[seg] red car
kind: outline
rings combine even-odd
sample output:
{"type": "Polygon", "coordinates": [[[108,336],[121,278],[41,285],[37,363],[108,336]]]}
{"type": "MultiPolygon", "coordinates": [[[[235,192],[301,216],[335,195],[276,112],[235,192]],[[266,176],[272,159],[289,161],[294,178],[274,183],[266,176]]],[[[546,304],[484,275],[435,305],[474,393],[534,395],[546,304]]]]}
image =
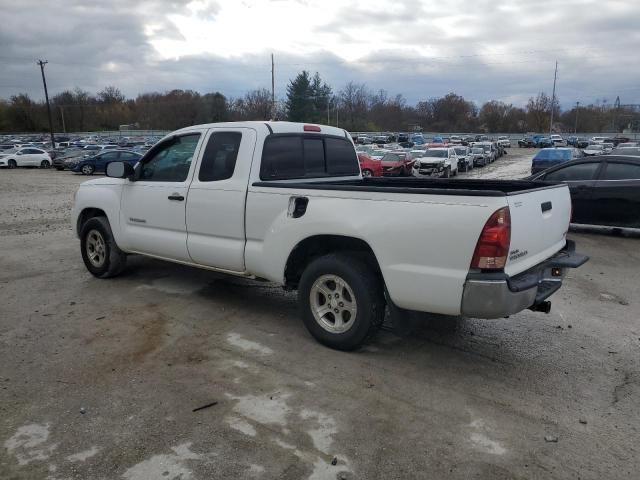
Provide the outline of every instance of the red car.
{"type": "Polygon", "coordinates": [[[371,158],[364,154],[358,154],[358,158],[360,163],[362,174],[363,177],[382,176],[383,174],[382,162],[371,158]]]}
{"type": "Polygon", "coordinates": [[[410,153],[406,152],[394,152],[385,153],[381,160],[384,176],[411,176],[411,169],[414,162],[410,153]]]}

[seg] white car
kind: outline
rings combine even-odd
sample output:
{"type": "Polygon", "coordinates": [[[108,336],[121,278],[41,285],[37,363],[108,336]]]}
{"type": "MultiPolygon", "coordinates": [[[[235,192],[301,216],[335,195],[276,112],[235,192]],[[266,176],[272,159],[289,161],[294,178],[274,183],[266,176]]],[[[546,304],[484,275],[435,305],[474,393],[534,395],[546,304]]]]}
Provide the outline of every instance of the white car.
{"type": "Polygon", "coordinates": [[[609,142],[603,142],[602,144],[604,149],[604,153],[607,154],[611,153],[612,152],[614,148],[614,144],[609,142]]]}
{"type": "MultiPolygon", "coordinates": [[[[489,183],[435,179],[363,179],[351,137],[345,130],[330,126],[258,121],[219,123],[186,127],[165,137],[134,167],[118,160],[107,165],[106,176],[82,183],[74,198],[71,222],[80,240],[79,252],[88,271],[98,278],[114,277],[125,269],[127,254],[138,254],[246,278],[267,280],[298,292],[299,311],[306,328],[321,343],[340,350],[353,350],[372,337],[383,323],[386,307],[478,318],[501,318],[526,309],[549,312],[548,297],[560,288],[566,269],[580,266],[587,258],[574,252],[575,244],[566,240],[572,203],[567,184],[543,185],[529,181],[493,180],[489,183]]],[[[145,269],[144,262],[134,268],[145,269]]]]}
{"type": "Polygon", "coordinates": [[[559,135],[557,134],[553,134],[548,138],[552,141],[555,146],[565,146],[566,144],[565,140],[559,135]]]}
{"type": "Polygon", "coordinates": [[[414,162],[412,173],[414,177],[435,177],[448,178],[451,176],[457,176],[458,172],[458,157],[454,147],[445,147],[441,148],[430,148],[423,153],[421,157],[414,162]]]}
{"type": "Polygon", "coordinates": [[[509,137],[505,136],[502,136],[498,137],[497,143],[501,145],[506,148],[510,148],[511,146],[510,140],[509,137]]]}
{"type": "Polygon", "coordinates": [[[52,160],[49,153],[41,149],[33,147],[25,147],[17,149],[14,151],[5,151],[0,154],[0,167],[14,168],[19,167],[33,166],[45,168],[49,168],[52,164],[52,160]]]}
{"type": "Polygon", "coordinates": [[[601,143],[595,143],[594,144],[590,144],[587,148],[583,150],[584,155],[586,156],[590,156],[603,155],[606,153],[604,145],[601,143]]]}

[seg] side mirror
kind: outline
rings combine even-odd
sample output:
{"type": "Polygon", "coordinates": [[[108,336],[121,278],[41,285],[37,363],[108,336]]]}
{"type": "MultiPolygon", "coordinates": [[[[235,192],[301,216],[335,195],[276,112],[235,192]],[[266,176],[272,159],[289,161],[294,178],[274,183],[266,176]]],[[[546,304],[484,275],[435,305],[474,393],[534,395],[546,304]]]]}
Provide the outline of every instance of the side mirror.
{"type": "Polygon", "coordinates": [[[106,176],[114,178],[127,178],[131,179],[134,174],[134,169],[129,163],[125,162],[118,161],[114,161],[107,164],[106,169],[106,176]]]}

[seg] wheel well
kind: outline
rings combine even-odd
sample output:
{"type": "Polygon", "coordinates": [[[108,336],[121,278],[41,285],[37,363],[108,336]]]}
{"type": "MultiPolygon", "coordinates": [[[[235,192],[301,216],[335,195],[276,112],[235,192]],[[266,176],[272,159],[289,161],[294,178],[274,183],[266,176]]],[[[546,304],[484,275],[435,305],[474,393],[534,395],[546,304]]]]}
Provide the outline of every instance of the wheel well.
{"type": "Polygon", "coordinates": [[[85,222],[92,218],[104,216],[107,217],[106,213],[102,210],[97,208],[85,208],[80,214],[77,221],[76,231],[78,235],[80,235],[80,231],[85,222]]]}
{"type": "Polygon", "coordinates": [[[340,252],[352,254],[364,260],[382,279],[382,274],[378,262],[372,249],[366,242],[358,238],[336,235],[317,235],[303,240],[296,245],[290,254],[285,267],[285,284],[287,288],[296,289],[298,284],[304,270],[309,263],[315,259],[326,254],[340,252]]]}

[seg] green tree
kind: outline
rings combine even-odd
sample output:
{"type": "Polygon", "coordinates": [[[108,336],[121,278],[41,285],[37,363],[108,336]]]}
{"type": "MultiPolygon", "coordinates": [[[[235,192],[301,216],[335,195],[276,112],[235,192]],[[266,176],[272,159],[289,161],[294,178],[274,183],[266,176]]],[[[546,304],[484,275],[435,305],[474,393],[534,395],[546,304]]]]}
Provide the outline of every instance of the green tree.
{"type": "Polygon", "coordinates": [[[291,80],[287,88],[287,98],[286,103],[289,121],[300,122],[311,121],[314,107],[312,99],[311,80],[308,72],[304,70],[291,80]]]}

